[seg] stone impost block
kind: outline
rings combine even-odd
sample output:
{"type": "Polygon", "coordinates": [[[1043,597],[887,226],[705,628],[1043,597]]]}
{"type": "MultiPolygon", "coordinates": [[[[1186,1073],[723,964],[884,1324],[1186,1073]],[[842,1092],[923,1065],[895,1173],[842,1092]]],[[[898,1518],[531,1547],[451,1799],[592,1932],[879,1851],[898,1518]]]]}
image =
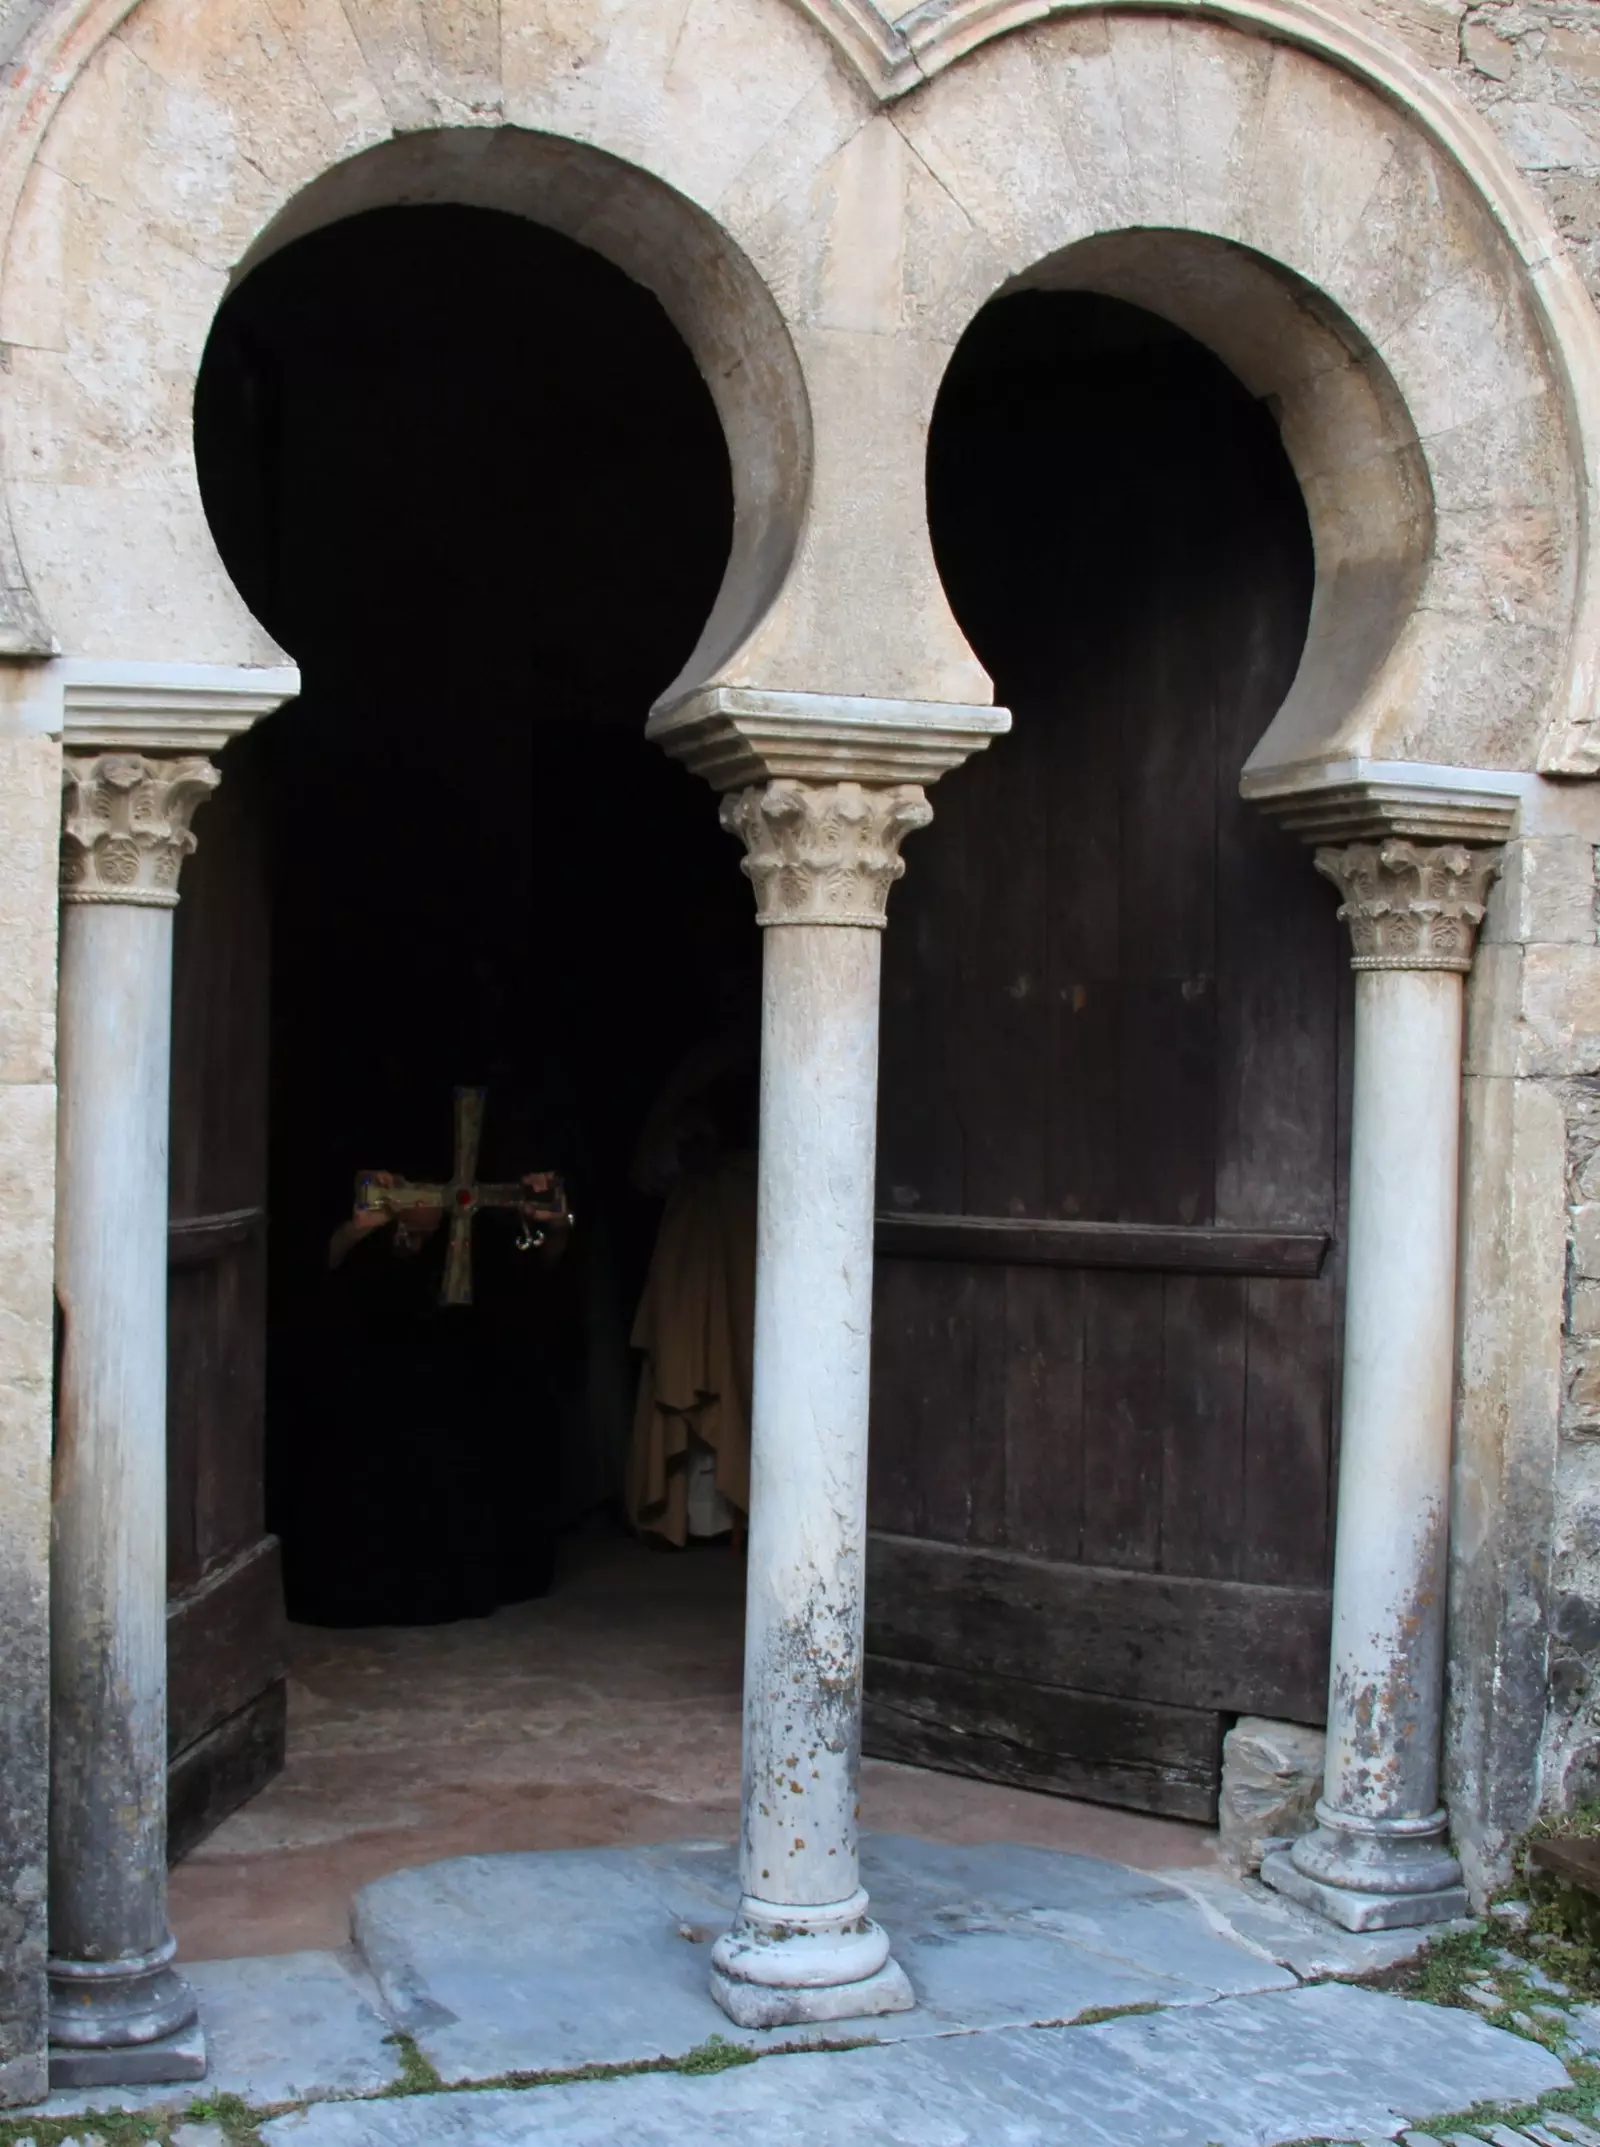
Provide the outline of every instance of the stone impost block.
{"type": "Polygon", "coordinates": [[[1010,730],[1010,711],[990,705],[937,703],[712,686],[669,708],[658,708],[649,719],[645,735],[702,777],[718,792],[730,792],[774,780],[878,786],[931,783],[1010,730]]]}

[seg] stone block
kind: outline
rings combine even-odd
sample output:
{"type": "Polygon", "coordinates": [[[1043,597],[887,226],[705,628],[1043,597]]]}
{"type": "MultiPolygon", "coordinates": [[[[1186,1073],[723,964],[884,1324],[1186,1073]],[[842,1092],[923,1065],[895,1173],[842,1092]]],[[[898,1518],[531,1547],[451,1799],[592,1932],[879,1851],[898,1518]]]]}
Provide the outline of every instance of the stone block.
{"type": "Polygon", "coordinates": [[[201,2082],[207,2075],[207,2047],[202,2027],[196,2023],[174,2034],[149,2043],[105,2049],[50,2046],[49,2079],[52,2090],[93,2094],[108,2089],[201,2082]]]}
{"type": "Polygon", "coordinates": [[[1579,836],[1522,837],[1508,844],[1503,868],[1491,890],[1483,934],[1484,943],[1499,942],[1594,944],[1597,937],[1595,845],[1579,836]]]}
{"type": "Polygon", "coordinates": [[[1460,55],[1464,62],[1486,78],[1499,82],[1509,81],[1516,71],[1517,49],[1513,42],[1497,34],[1488,22],[1470,19],[1461,26],[1460,55]]]}
{"type": "Polygon", "coordinates": [[[1449,1723],[1446,1737],[1447,1795],[1458,1848],[1477,1894],[1496,1886],[1507,1845],[1533,1818],[1537,1754],[1547,1706],[1546,1586],[1564,1395],[1563,1305],[1567,1260],[1567,1109],[1562,1087],[1533,1080],[1469,1078],[1464,1085],[1461,1304],[1451,1528],[1449,1723]]]}
{"type": "Polygon", "coordinates": [[[1569,1294],[1567,1332],[1576,1337],[1590,1337],[1600,1334],[1600,1281],[1580,1280],[1575,1282],[1569,1294]]]}
{"type": "MultiPolygon", "coordinates": [[[[731,1850],[690,1842],[649,1849],[573,1851],[456,1859],[383,1878],[356,1894],[353,1927],[389,2011],[447,2082],[608,2062],[624,2064],[692,2049],[714,2034],[761,2048],[837,2036],[839,2011],[818,2012],[815,2035],[798,2025],[791,2005],[741,2026],[719,2010],[708,1989],[710,1943],[727,1927],[738,1884],[731,1850]]],[[[1148,2004],[1200,2005],[1211,1995],[1288,1987],[1293,1978],[1257,1946],[1242,1944],[1163,1878],[1091,1859],[1008,1845],[958,1847],[902,1837],[868,1836],[862,1846],[863,1881],[916,1996],[915,2010],[886,2012],[865,2031],[883,2040],[937,2040],[959,2032],[1073,2018],[1086,2010],[1148,2004]]]]}
{"type": "MultiPolygon", "coordinates": [[[[1584,1279],[1600,1281],[1600,1200],[1586,1200],[1572,1210],[1571,1237],[1575,1275],[1584,1279]]],[[[1592,1161],[1588,1169],[1594,1170],[1596,1164],[1592,1161]]]]}
{"type": "Polygon", "coordinates": [[[271,2119],[261,2133],[268,2147],[483,2147],[604,2147],[693,2140],[703,2147],[740,2147],[766,2139],[791,2147],[830,2147],[857,2140],[897,2147],[995,2147],[999,2141],[1122,2142],[1131,2147],[1244,2147],[1291,2140],[1371,2141],[1477,2102],[1525,2104],[1569,2083],[1563,2065],[1537,2043],[1498,2029],[1460,2009],[1419,2005],[1384,1993],[1327,1985],[1068,2028],[947,2036],[918,2044],[779,2055],[698,2078],[672,2072],[463,2095],[423,2095],[358,2105],[333,2103],[271,2119]]]}
{"type": "Polygon", "coordinates": [[[0,2104],[33,2101],[44,2088],[44,1991],[48,1730],[48,1647],[50,1408],[53,1321],[52,1256],[55,1097],[53,1087],[0,1087],[0,2104]]]}
{"type": "Polygon", "coordinates": [[[1218,1845],[1225,1860],[1244,1873],[1259,1870],[1267,1844],[1310,1831],[1314,1823],[1313,1807],[1322,1790],[1326,1740],[1323,1731],[1258,1717],[1243,1717],[1224,1738],[1218,1845]]]}
{"type": "Polygon", "coordinates": [[[1591,1074],[1600,1070],[1600,946],[1528,946],[1522,965],[1520,1030],[1516,1051],[1516,1070],[1524,1074],[1547,1075],[1591,1074]]]}
{"type": "Polygon", "coordinates": [[[1568,1351],[1564,1367],[1564,1404],[1562,1418],[1562,1430],[1572,1436],[1600,1437],[1600,1348],[1586,1338],[1577,1338],[1578,1346],[1568,1351]]]}
{"type": "Polygon", "coordinates": [[[0,1082],[30,1084],[50,1081],[54,1073],[58,857],[60,833],[60,755],[58,742],[47,735],[0,735],[0,945],[6,952],[0,967],[0,1082]]]}
{"type": "Polygon", "coordinates": [[[1524,950],[1518,943],[1480,943],[1467,983],[1465,1023],[1464,1070],[1470,1076],[1510,1077],[1519,1071],[1520,1019],[1524,950]]]}

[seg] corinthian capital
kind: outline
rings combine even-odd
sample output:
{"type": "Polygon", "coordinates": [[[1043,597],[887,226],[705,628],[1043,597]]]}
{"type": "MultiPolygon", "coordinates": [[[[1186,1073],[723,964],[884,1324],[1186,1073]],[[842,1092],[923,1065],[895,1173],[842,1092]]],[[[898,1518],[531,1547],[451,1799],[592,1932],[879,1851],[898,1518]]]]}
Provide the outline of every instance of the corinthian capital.
{"type": "Polygon", "coordinates": [[[721,807],[721,825],[744,841],[747,852],[742,868],[755,887],[760,925],[799,923],[884,927],[889,889],[906,869],[898,853],[905,835],[928,824],[933,815],[920,784],[869,786],[853,781],[823,782],[776,779],[726,796],[721,807]]]}
{"type": "Polygon", "coordinates": [[[1315,851],[1315,868],[1337,885],[1343,899],[1338,915],[1349,925],[1353,949],[1352,967],[1358,970],[1417,969],[1469,971],[1488,886],[1499,867],[1501,851],[1455,844],[1425,844],[1397,838],[1315,851]]]}
{"type": "Polygon", "coordinates": [[[221,778],[213,765],[203,757],[166,758],[130,753],[67,752],[64,757],[61,895],[64,902],[170,907],[178,901],[177,885],[183,859],[195,848],[190,819],[221,778]]]}

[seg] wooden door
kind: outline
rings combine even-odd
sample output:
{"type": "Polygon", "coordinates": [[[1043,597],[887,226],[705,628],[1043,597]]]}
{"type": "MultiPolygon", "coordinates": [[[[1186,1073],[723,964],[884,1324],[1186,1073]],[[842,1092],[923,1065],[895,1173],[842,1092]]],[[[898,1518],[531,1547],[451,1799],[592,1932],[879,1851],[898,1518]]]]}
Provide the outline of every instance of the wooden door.
{"type": "Polygon", "coordinates": [[[1191,1819],[1214,1817],[1223,1729],[1245,1711],[1316,1724],[1324,1718],[1341,1216],[1341,1044],[1346,996],[1334,906],[1300,849],[1240,804],[1238,771],[1292,680],[1307,616],[1310,563],[1303,511],[1270,419],[1199,347],[1073,302],[1088,318],[1088,349],[1038,309],[953,386],[964,433],[942,405],[929,488],[951,600],[1016,718],[1013,735],[936,791],[934,828],[913,841],[886,935],[869,1562],[867,1751],[1191,1819]]]}
{"type": "Polygon", "coordinates": [[[169,1854],[180,1857],[282,1767],[285,1729],[285,1629],[278,1547],[264,1524],[266,1161],[268,1077],[268,924],[266,734],[233,742],[222,757],[223,781],[196,819],[197,852],[185,863],[175,937],[169,1260],[169,1854]]]}

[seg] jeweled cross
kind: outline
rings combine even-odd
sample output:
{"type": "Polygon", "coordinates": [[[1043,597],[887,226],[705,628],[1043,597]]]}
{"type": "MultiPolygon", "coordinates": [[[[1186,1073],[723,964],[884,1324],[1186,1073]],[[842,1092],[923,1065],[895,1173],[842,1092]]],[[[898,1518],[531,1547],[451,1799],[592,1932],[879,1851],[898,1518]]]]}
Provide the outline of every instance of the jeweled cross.
{"type": "Polygon", "coordinates": [[[487,1091],[480,1087],[458,1087],[455,1091],[455,1153],[452,1179],[446,1184],[385,1183],[385,1174],[362,1172],[356,1180],[356,1212],[392,1214],[398,1232],[405,1230],[407,1213],[448,1214],[449,1236],[440,1295],[442,1305],[469,1305],[472,1301],[472,1224],[477,1212],[487,1209],[520,1211],[524,1219],[523,1246],[540,1242],[543,1235],[530,1235],[528,1225],[569,1221],[561,1178],[555,1173],[534,1174],[541,1189],[536,1191],[526,1179],[510,1183],[475,1182],[487,1091]]]}

